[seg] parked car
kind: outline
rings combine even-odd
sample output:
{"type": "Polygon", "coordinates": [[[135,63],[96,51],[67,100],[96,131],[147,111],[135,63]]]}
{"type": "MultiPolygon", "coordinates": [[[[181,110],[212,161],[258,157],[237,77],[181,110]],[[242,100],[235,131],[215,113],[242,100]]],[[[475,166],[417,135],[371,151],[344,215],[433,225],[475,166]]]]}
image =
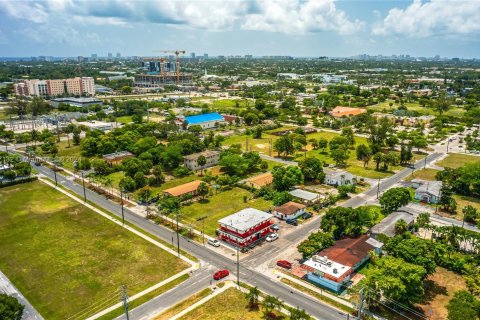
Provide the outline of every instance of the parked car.
{"type": "Polygon", "coordinates": [[[270,226],[271,229],[277,231],[281,228],[276,224],[274,224],[270,226]]]}
{"type": "Polygon", "coordinates": [[[288,219],[284,221],[286,222],[286,223],[294,226],[298,226],[298,221],[295,219],[288,219]]]}
{"type": "Polygon", "coordinates": [[[41,166],[41,163],[37,161],[33,163],[35,164],[33,165],[37,166],[41,166]]]}
{"type": "Polygon", "coordinates": [[[220,270],[216,272],[213,276],[214,280],[219,280],[228,276],[229,275],[229,271],[227,270],[220,270]]]}
{"type": "Polygon", "coordinates": [[[210,239],[208,240],[208,244],[209,244],[215,247],[219,247],[220,246],[220,242],[216,239],[210,239]]]}
{"type": "Polygon", "coordinates": [[[269,234],[266,238],[267,243],[268,242],[272,242],[278,239],[279,237],[277,233],[273,233],[269,234]]]}
{"type": "Polygon", "coordinates": [[[290,269],[292,268],[292,264],[286,260],[278,260],[277,262],[277,266],[279,266],[286,269],[290,269]]]}
{"type": "Polygon", "coordinates": [[[312,217],[313,216],[312,213],[308,212],[304,212],[306,213],[302,214],[302,218],[304,219],[308,219],[312,217]]]}

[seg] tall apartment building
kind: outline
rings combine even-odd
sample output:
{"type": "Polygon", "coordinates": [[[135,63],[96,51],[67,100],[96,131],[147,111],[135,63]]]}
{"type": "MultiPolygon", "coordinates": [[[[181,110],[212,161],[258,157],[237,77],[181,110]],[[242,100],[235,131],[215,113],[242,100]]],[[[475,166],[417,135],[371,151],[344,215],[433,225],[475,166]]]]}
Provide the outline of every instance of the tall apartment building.
{"type": "Polygon", "coordinates": [[[40,80],[36,79],[32,80],[25,80],[21,83],[14,84],[15,94],[21,96],[60,96],[65,94],[83,96],[95,96],[94,79],[91,77],[77,77],[75,78],[48,80],[40,80]]]}

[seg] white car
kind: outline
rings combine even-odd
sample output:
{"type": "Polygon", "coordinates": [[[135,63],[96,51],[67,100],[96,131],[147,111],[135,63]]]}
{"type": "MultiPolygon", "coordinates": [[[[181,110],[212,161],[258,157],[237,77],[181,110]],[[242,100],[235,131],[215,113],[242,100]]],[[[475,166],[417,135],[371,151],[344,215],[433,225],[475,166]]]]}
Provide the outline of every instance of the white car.
{"type": "Polygon", "coordinates": [[[210,239],[208,240],[208,244],[209,244],[215,247],[219,247],[220,246],[220,242],[216,239],[210,239]]]}
{"type": "Polygon", "coordinates": [[[278,234],[274,233],[269,234],[266,238],[267,243],[268,242],[272,242],[278,239],[279,238],[278,234]]]}

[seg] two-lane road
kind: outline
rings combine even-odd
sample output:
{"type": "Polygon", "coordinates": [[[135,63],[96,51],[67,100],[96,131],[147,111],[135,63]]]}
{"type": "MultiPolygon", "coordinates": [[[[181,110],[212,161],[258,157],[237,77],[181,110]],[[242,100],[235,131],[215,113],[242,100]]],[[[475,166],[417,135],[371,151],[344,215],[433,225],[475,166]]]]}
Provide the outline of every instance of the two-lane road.
{"type": "MultiPolygon", "coordinates": [[[[283,301],[290,305],[305,309],[309,314],[318,319],[333,320],[347,319],[347,315],[339,312],[315,299],[292,289],[286,285],[252,269],[240,266],[240,280],[256,286],[261,290],[268,294],[276,296],[283,301]]],[[[195,256],[200,260],[207,263],[217,269],[229,269],[236,277],[236,262],[229,259],[211,249],[182,237],[180,241],[180,247],[184,250],[195,256]]],[[[139,227],[147,232],[164,240],[171,243],[175,233],[166,228],[159,226],[148,220],[135,214],[127,208],[124,208],[125,220],[139,227]]],[[[113,203],[102,196],[92,191],[87,189],[86,192],[88,200],[121,218],[121,210],[120,205],[113,203]]],[[[57,181],[64,187],[74,192],[81,198],[83,198],[83,187],[75,182],[70,178],[67,178],[61,174],[57,173],[57,181]]],[[[54,181],[54,175],[53,171],[43,166],[40,166],[35,169],[54,181]]],[[[157,308],[154,300],[143,306],[146,313],[150,303],[151,309],[157,308]]]]}

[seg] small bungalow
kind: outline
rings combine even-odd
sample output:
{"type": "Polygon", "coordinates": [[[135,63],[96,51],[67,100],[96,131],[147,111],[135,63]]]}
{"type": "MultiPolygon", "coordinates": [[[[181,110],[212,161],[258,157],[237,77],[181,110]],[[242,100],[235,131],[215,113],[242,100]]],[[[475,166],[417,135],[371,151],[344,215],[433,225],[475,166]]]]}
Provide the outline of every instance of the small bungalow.
{"type": "Polygon", "coordinates": [[[443,185],[442,181],[430,181],[418,179],[414,179],[412,182],[412,186],[415,190],[415,194],[414,198],[417,200],[428,203],[436,204],[439,202],[441,193],[442,185],[443,185]]]}
{"type": "Polygon", "coordinates": [[[367,110],[363,108],[358,108],[346,107],[338,106],[336,107],[330,111],[330,115],[338,119],[353,116],[359,115],[367,112],[367,110]]]}
{"type": "Polygon", "coordinates": [[[303,203],[308,205],[311,204],[318,202],[321,198],[320,194],[300,189],[295,189],[289,192],[295,199],[297,199],[303,203]]]}
{"type": "Polygon", "coordinates": [[[272,172],[266,172],[250,178],[246,179],[244,183],[248,186],[252,188],[259,189],[266,186],[270,185],[273,181],[273,177],[271,173],[272,172]]]}
{"type": "Polygon", "coordinates": [[[340,170],[334,170],[336,171],[326,172],[326,174],[325,183],[336,187],[339,186],[347,185],[351,185],[356,183],[356,177],[346,171],[340,170]]]}
{"type": "Polygon", "coordinates": [[[102,157],[107,163],[111,165],[115,165],[119,164],[124,160],[130,158],[134,156],[131,152],[127,151],[119,151],[121,152],[117,152],[109,154],[103,155],[102,157]]]}
{"type": "Polygon", "coordinates": [[[164,194],[168,196],[179,197],[181,198],[187,195],[195,196],[197,195],[197,191],[199,186],[203,181],[199,180],[196,180],[191,182],[184,184],[171,188],[164,190],[164,194]]]}
{"type": "Polygon", "coordinates": [[[272,213],[276,217],[284,220],[295,219],[305,213],[306,206],[292,201],[288,202],[275,208],[272,213]]]}
{"type": "Polygon", "coordinates": [[[377,224],[371,228],[371,236],[376,239],[377,239],[380,234],[382,234],[388,237],[395,237],[395,225],[398,221],[403,220],[406,222],[410,229],[413,226],[415,219],[413,215],[407,212],[403,211],[397,211],[390,214],[377,224]]]}

